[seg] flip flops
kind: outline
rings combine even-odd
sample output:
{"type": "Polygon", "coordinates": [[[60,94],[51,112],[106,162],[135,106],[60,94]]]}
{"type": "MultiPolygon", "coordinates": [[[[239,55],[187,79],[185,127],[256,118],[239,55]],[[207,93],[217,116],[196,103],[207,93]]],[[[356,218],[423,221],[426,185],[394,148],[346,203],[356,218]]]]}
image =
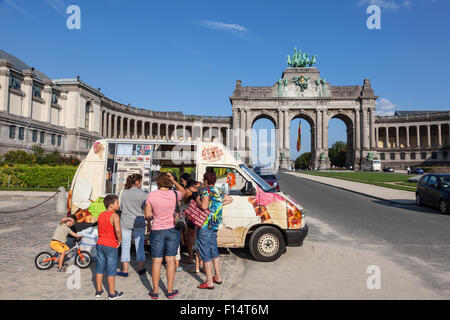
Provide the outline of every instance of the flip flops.
{"type": "Polygon", "coordinates": [[[216,287],[212,286],[209,286],[207,282],[204,282],[200,284],[197,288],[202,289],[207,289],[212,290],[216,287]]]}
{"type": "Polygon", "coordinates": [[[221,283],[222,285],[223,281],[216,281],[214,277],[213,278],[213,282],[220,285],[221,283]]]}

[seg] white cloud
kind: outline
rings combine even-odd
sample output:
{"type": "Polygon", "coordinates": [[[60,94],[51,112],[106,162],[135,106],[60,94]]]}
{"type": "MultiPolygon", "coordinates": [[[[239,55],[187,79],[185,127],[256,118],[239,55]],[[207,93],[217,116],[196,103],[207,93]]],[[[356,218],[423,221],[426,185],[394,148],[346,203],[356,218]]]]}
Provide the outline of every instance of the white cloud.
{"type": "Polygon", "coordinates": [[[382,116],[390,116],[394,115],[395,111],[398,107],[397,105],[393,104],[390,100],[385,98],[381,98],[376,104],[375,115],[382,116]]]}
{"type": "Polygon", "coordinates": [[[245,33],[249,31],[243,26],[236,24],[230,24],[216,21],[204,20],[203,20],[196,22],[200,25],[207,28],[212,29],[224,31],[229,31],[233,33],[245,33]]]}
{"type": "Polygon", "coordinates": [[[359,3],[360,6],[369,5],[377,5],[381,8],[386,10],[393,11],[397,10],[401,8],[406,8],[410,7],[411,3],[411,0],[360,0],[359,3]]]}

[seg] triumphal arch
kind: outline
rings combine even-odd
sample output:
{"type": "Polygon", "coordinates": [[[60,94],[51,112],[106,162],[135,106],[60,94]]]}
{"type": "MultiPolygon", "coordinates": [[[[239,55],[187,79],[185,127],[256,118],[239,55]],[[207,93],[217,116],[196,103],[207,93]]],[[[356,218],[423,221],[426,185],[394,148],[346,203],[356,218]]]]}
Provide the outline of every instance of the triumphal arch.
{"type": "Polygon", "coordinates": [[[270,120],[275,125],[276,147],[275,168],[287,169],[289,163],[290,145],[289,136],[290,124],[292,120],[299,118],[306,120],[309,124],[311,129],[311,166],[315,169],[326,169],[330,167],[330,161],[328,157],[328,131],[329,121],[334,118],[340,119],[345,123],[347,130],[347,166],[359,169],[365,159],[377,158],[375,136],[375,102],[377,98],[374,93],[369,79],[365,79],[362,85],[344,86],[332,86],[325,78],[321,78],[319,70],[313,66],[316,62],[316,55],[311,57],[300,50],[295,49],[293,56],[288,56],[287,67],[280,78],[271,87],[243,87],[241,80],[237,80],[235,90],[230,98],[233,114],[233,147],[244,158],[246,163],[250,163],[252,140],[252,128],[255,122],[262,118],[270,120]]]}

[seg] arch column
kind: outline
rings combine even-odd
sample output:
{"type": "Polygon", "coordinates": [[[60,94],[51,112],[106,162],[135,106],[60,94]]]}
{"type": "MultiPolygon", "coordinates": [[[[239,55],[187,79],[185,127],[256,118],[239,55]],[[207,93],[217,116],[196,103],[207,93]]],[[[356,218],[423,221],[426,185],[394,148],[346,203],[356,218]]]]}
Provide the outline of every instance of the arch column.
{"type": "Polygon", "coordinates": [[[377,146],[376,140],[375,125],[375,120],[374,109],[370,109],[370,135],[371,137],[370,142],[371,140],[370,146],[371,150],[375,149],[377,146]]]}
{"type": "Polygon", "coordinates": [[[355,150],[361,151],[361,143],[360,139],[361,135],[360,116],[360,112],[358,108],[355,113],[355,150]]]}
{"type": "Polygon", "coordinates": [[[143,120],[141,120],[141,139],[145,139],[146,138],[145,135],[145,121],[143,120]]]}
{"type": "Polygon", "coordinates": [[[431,126],[429,125],[427,125],[427,136],[428,140],[427,141],[428,145],[426,146],[431,147],[431,126]]]}
{"type": "Polygon", "coordinates": [[[417,142],[417,147],[420,147],[421,146],[420,133],[420,126],[416,126],[416,130],[417,142]]]}
{"type": "Polygon", "coordinates": [[[410,148],[410,140],[409,133],[410,135],[409,129],[409,125],[407,125],[406,128],[406,147],[409,148],[410,148]]]}
{"type": "Polygon", "coordinates": [[[390,147],[389,142],[389,127],[385,127],[385,134],[386,132],[385,139],[385,148],[389,148],[390,147]]]}
{"type": "MultiPolygon", "coordinates": [[[[329,119],[328,119],[326,110],[322,110],[322,149],[326,151],[328,151],[328,123],[329,119]]],[[[326,155],[327,157],[329,156],[327,155],[326,155]]]]}
{"type": "Polygon", "coordinates": [[[239,149],[243,151],[245,151],[245,141],[246,123],[245,119],[246,115],[244,109],[240,109],[240,122],[239,145],[239,149]]]}
{"type": "Polygon", "coordinates": [[[370,146],[369,143],[369,131],[368,114],[368,110],[367,108],[363,108],[362,111],[362,123],[361,121],[363,135],[362,144],[362,149],[364,150],[368,150],[370,146]]]}
{"type": "Polygon", "coordinates": [[[400,147],[399,140],[399,126],[394,127],[396,128],[396,148],[399,148],[400,147]]]}
{"type": "Polygon", "coordinates": [[[442,134],[441,130],[442,132],[441,126],[443,125],[439,124],[437,125],[438,127],[438,147],[441,147],[442,145],[442,134]]]}
{"type": "Polygon", "coordinates": [[[102,133],[103,137],[106,137],[107,133],[107,114],[104,110],[103,113],[103,118],[102,129],[102,133]]]}
{"type": "Polygon", "coordinates": [[[112,134],[112,125],[111,120],[112,122],[112,117],[110,113],[108,113],[108,126],[107,137],[110,138],[112,134]]]}
{"type": "Polygon", "coordinates": [[[318,152],[322,151],[323,147],[322,142],[322,130],[323,132],[322,125],[323,127],[322,121],[322,117],[321,112],[323,112],[319,109],[317,109],[316,112],[316,151],[318,152]]]}

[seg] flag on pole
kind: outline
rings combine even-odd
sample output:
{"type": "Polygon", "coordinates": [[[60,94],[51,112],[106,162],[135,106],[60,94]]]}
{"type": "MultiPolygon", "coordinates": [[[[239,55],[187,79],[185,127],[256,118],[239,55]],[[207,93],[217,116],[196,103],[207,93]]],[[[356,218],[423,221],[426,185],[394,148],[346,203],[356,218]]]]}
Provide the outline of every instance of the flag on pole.
{"type": "Polygon", "coordinates": [[[297,152],[299,152],[301,148],[301,119],[299,122],[298,136],[297,141],[297,152]]]}

